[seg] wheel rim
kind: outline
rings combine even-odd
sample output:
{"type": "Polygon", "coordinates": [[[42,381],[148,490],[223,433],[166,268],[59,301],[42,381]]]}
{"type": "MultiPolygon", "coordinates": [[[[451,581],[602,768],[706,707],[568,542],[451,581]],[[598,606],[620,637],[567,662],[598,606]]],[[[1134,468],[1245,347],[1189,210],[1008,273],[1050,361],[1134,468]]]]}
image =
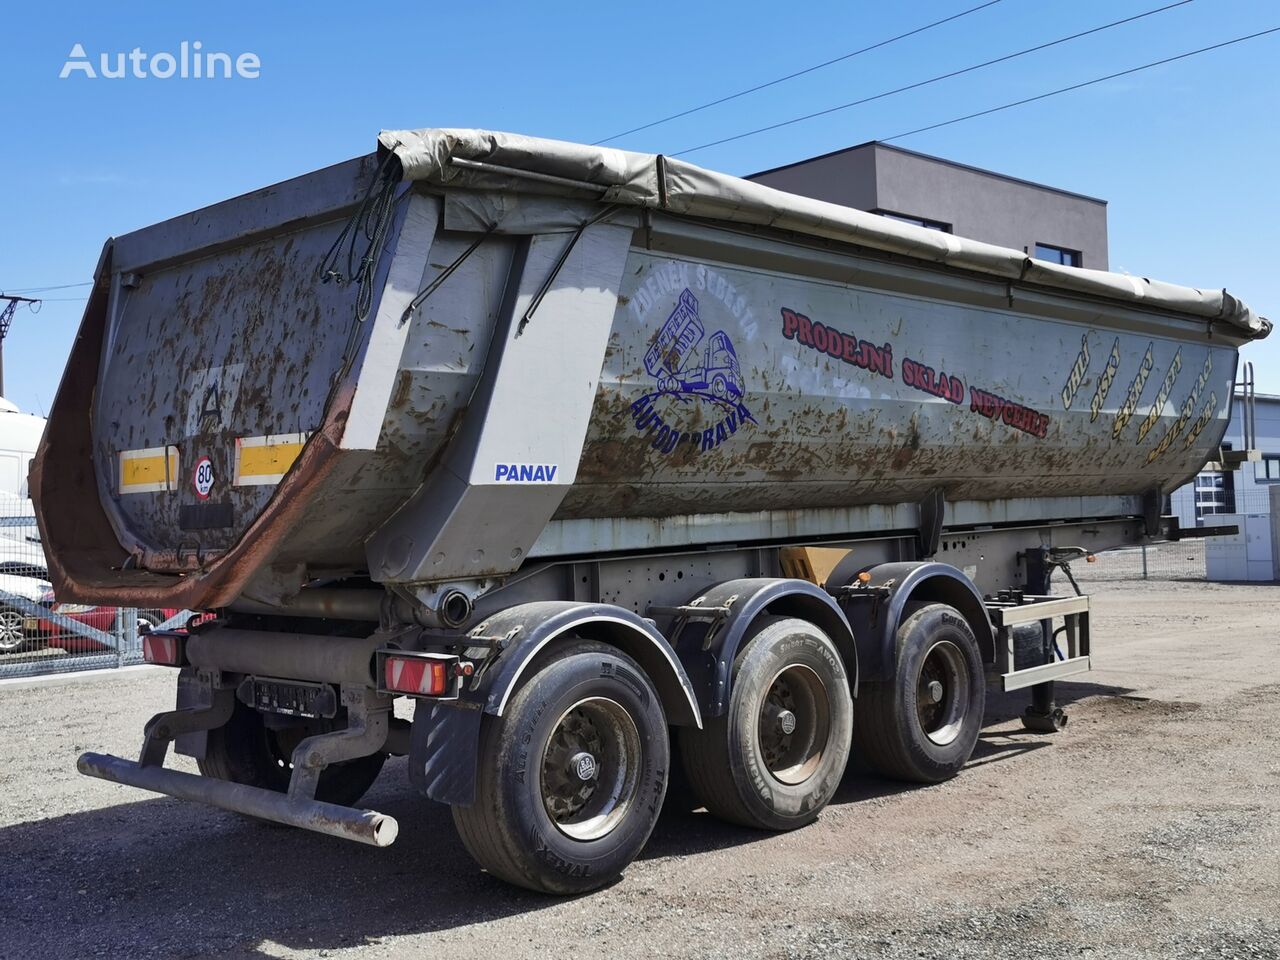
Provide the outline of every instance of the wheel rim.
{"type": "Polygon", "coordinates": [[[629,812],[638,792],[642,749],[637,724],[625,708],[609,698],[595,697],[579,701],[563,713],[553,728],[544,750],[540,786],[546,812],[561,833],[579,842],[597,840],[611,833],[629,812]]]}
{"type": "Polygon", "coordinates": [[[23,631],[23,616],[13,610],[0,611],[0,650],[7,652],[19,648],[25,639],[23,631]]]}
{"type": "Polygon", "coordinates": [[[969,708],[969,670],[961,650],[956,644],[948,640],[940,640],[933,644],[922,659],[916,687],[916,700],[918,723],[928,740],[939,746],[947,746],[958,738],[969,708]]]}
{"type": "Polygon", "coordinates": [[[771,776],[780,782],[789,785],[802,783],[815,773],[821,762],[827,746],[830,730],[830,702],[825,686],[817,673],[807,665],[794,664],[785,668],[774,677],[761,704],[759,719],[759,740],[765,765],[771,776]]]}

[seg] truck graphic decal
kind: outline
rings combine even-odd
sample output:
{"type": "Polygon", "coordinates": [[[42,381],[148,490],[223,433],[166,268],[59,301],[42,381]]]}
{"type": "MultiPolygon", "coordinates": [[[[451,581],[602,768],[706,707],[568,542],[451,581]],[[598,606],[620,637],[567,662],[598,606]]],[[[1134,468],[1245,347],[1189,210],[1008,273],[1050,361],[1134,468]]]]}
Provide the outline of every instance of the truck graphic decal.
{"type": "Polygon", "coordinates": [[[705,336],[705,329],[698,312],[699,302],[689,289],[684,288],[675,307],[652,341],[644,360],[646,370],[656,380],[659,392],[701,395],[711,392],[713,400],[723,401],[743,396],[743,381],[736,351],[725,330],[716,331],[701,349],[705,336]]]}
{"type": "Polygon", "coordinates": [[[698,300],[689,287],[683,287],[665,321],[653,335],[644,357],[644,367],[656,387],[630,405],[635,429],[645,435],[655,449],[670,455],[683,443],[696,449],[699,453],[709,451],[733,436],[744,423],[757,423],[743,401],[746,388],[737,352],[728,333],[721,328],[708,336],[698,300]],[[700,426],[691,429],[682,414],[689,403],[714,407],[720,417],[708,427],[700,426]]]}

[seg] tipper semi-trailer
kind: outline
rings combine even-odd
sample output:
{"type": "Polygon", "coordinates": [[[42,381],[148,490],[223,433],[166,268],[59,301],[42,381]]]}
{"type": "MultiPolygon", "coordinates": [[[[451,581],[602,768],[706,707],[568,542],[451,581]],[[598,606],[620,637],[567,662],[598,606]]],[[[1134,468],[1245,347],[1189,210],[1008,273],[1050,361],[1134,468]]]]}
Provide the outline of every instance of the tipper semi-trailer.
{"type": "Polygon", "coordinates": [[[138,760],[86,752],[82,773],[382,847],[396,838],[395,819],[357,805],[389,755],[407,755],[412,785],[451,808],[464,845],[486,870],[512,883],[559,894],[589,890],[616,878],[647,842],[677,762],[711,814],[763,830],[792,830],[820,815],[853,752],[886,776],[929,784],[956,774],[974,750],[988,688],[1030,691],[1026,726],[1051,733],[1064,725],[1053,683],[1090,668],[1088,597],[1050,595],[1050,574],[1095,550],[1193,534],[1162,513],[1167,494],[1222,454],[1241,346],[1271,327],[1231,294],[1040,262],[1018,252],[795,196],[668,158],[481,130],[384,131],[375,153],[109,240],[30,480],[60,600],[194,611],[189,629],[145,635],[146,659],[178,668],[176,708],[149,721],[138,760]],[[169,746],[198,760],[201,777],[164,766],[169,746]],[[392,713],[399,697],[413,698],[411,721],[392,713]]]}

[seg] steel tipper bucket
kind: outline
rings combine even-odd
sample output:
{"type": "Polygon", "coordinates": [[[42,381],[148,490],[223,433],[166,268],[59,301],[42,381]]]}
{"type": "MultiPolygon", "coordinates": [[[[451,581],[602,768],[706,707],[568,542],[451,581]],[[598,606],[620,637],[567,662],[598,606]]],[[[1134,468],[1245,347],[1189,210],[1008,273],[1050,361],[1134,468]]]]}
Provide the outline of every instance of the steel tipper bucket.
{"type": "Polygon", "coordinates": [[[635,550],[847,534],[899,525],[898,510],[943,489],[956,517],[976,524],[1141,514],[1141,497],[1176,487],[1215,453],[1228,419],[1238,347],[1270,327],[1230,294],[1042,263],[1015,252],[796,196],[664,158],[497,133],[429,130],[383,133],[380,152],[109,241],[31,478],[53,583],[64,600],[175,608],[288,602],[310,578],[360,575],[413,595],[421,584],[502,579],[535,560],[635,550]]]}

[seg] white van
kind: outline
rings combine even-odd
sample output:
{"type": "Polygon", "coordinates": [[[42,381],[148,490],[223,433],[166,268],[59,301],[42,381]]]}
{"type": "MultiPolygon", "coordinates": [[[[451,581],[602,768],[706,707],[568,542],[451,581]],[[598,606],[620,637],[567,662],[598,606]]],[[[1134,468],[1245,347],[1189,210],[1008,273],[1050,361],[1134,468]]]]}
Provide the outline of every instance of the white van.
{"type": "Polygon", "coordinates": [[[46,420],[42,417],[21,413],[18,407],[7,399],[0,398],[0,493],[10,493],[25,499],[29,496],[27,485],[27,475],[45,426],[46,420]]]}

